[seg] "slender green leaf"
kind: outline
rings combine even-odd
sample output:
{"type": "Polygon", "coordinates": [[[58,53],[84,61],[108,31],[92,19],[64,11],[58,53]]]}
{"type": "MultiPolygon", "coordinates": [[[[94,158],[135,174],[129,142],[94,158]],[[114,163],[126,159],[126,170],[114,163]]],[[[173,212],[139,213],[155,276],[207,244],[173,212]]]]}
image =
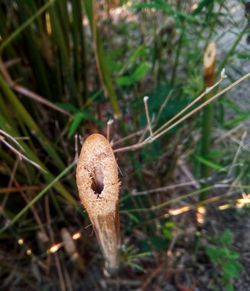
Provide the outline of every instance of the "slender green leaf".
{"type": "Polygon", "coordinates": [[[75,161],[72,163],[66,168],[51,182],[40,192],[36,195],[36,197],[31,200],[17,215],[13,218],[7,226],[7,227],[0,229],[0,232],[2,232],[6,230],[6,229],[14,224],[30,209],[43,195],[45,195],[50,188],[60,181],[60,179],[64,176],[74,167],[76,162],[75,161]]]}
{"type": "Polygon", "coordinates": [[[224,167],[211,161],[204,158],[200,156],[196,156],[196,157],[198,160],[199,161],[205,165],[215,170],[220,171],[225,169],[224,167]]]}
{"type": "Polygon", "coordinates": [[[149,71],[151,67],[152,66],[148,63],[143,63],[139,65],[133,73],[132,76],[131,76],[134,81],[139,81],[144,78],[149,71]]]}
{"type": "Polygon", "coordinates": [[[31,25],[34,20],[38,17],[46,10],[56,1],[54,0],[50,0],[42,6],[37,12],[24,23],[20,26],[10,35],[4,40],[0,46],[0,51],[1,51],[8,45],[9,45],[11,41],[17,37],[20,33],[30,25],[31,25]]]}
{"type": "Polygon", "coordinates": [[[70,125],[68,134],[69,138],[72,138],[80,125],[85,118],[86,118],[86,114],[83,112],[79,112],[75,114],[72,121],[71,125],[70,125]]]}

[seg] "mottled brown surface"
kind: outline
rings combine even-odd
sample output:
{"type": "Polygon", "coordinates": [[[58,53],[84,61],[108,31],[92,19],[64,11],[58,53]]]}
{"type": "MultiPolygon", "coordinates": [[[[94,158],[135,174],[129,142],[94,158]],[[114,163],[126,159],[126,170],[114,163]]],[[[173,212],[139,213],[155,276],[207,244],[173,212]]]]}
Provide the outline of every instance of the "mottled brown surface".
{"type": "Polygon", "coordinates": [[[118,205],[119,193],[118,168],[113,151],[107,139],[103,136],[99,134],[93,134],[88,137],[83,145],[77,167],[76,176],[79,195],[82,203],[86,210],[93,225],[100,245],[103,253],[107,261],[109,268],[114,269],[117,267],[117,250],[119,243],[119,230],[118,205]]]}

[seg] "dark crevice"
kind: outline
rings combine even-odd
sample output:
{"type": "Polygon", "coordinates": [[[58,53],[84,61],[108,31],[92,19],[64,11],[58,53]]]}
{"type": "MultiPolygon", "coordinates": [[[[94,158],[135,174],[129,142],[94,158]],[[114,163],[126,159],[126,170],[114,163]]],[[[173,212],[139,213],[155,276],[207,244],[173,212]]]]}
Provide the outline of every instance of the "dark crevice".
{"type": "Polygon", "coordinates": [[[91,176],[92,181],[91,188],[94,192],[95,194],[99,196],[102,192],[104,187],[103,176],[103,174],[100,168],[95,168],[92,175],[91,176]]]}

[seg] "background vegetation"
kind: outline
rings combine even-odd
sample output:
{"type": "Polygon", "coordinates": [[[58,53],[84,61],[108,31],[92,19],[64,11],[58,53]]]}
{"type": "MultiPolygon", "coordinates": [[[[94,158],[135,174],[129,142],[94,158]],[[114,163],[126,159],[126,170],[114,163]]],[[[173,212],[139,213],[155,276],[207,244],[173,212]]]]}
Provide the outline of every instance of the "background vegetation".
{"type": "MultiPolygon", "coordinates": [[[[0,228],[0,285],[2,290],[99,290],[103,289],[142,290],[199,290],[247,290],[250,286],[250,280],[247,270],[250,266],[248,245],[250,240],[248,233],[249,227],[249,149],[246,123],[250,114],[242,104],[249,94],[246,88],[241,100],[234,98],[235,88],[210,106],[210,117],[202,110],[153,142],[135,151],[117,152],[121,183],[120,204],[122,243],[120,254],[121,270],[115,278],[106,278],[102,272],[103,260],[92,232],[87,215],[80,205],[75,183],[75,161],[82,139],[95,131],[106,135],[107,121],[114,118],[111,135],[113,148],[117,149],[134,144],[148,136],[143,97],[149,96],[148,105],[153,131],[166,123],[205,90],[203,66],[203,55],[208,44],[214,40],[217,48],[217,57],[214,75],[215,82],[219,80],[222,69],[226,69],[227,79],[209,94],[208,98],[249,71],[248,24],[249,10],[243,1],[232,2],[219,0],[181,1],[152,0],[148,1],[88,0],[12,1],[0,0],[0,147],[0,228]],[[234,12],[236,8],[243,12],[240,19],[235,19],[234,12]],[[221,41],[226,40],[231,30],[234,35],[224,47],[221,41]]],[[[199,101],[187,113],[203,102],[199,101]]]]}

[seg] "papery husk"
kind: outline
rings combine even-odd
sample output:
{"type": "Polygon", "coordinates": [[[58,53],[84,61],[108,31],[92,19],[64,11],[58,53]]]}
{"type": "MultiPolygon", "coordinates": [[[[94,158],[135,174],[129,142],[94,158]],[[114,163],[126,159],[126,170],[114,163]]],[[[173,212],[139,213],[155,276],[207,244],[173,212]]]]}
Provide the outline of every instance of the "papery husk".
{"type": "Polygon", "coordinates": [[[118,269],[118,256],[117,254],[120,242],[119,209],[118,211],[119,193],[118,167],[112,148],[107,139],[100,134],[93,134],[87,138],[82,147],[77,167],[76,174],[77,185],[81,202],[85,208],[93,225],[98,241],[100,245],[107,264],[107,269],[112,272],[118,269]]]}

